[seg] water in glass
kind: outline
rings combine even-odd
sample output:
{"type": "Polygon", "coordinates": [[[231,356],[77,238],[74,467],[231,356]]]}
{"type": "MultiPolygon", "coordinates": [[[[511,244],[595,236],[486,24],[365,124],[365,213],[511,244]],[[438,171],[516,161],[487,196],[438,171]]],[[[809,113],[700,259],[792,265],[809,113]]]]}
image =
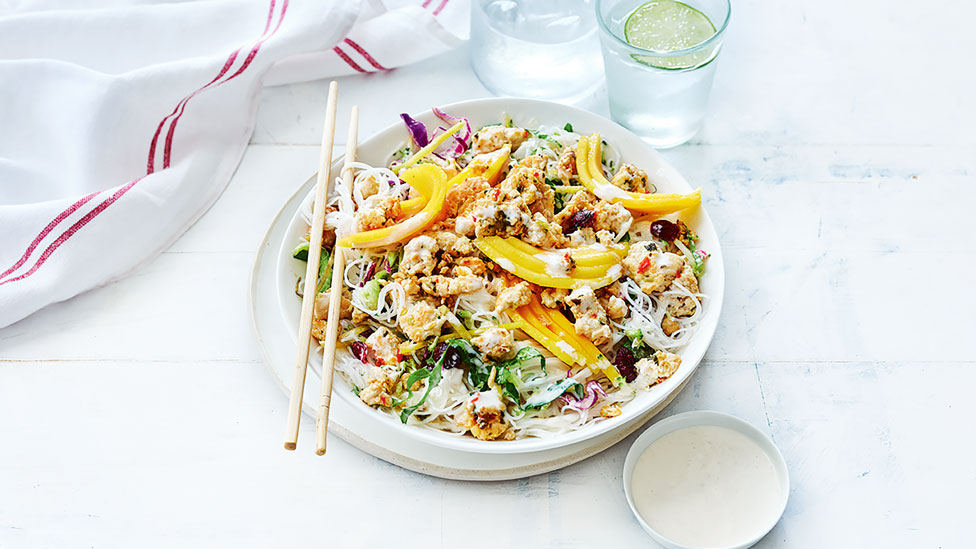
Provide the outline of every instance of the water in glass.
{"type": "Polygon", "coordinates": [[[495,94],[573,102],[590,94],[603,82],[603,70],[596,27],[593,0],[473,0],[470,44],[472,65],[480,80],[495,94]]]}
{"type": "MultiPolygon", "coordinates": [[[[603,1],[599,5],[606,31],[601,35],[611,115],[614,120],[641,136],[651,145],[664,148],[678,145],[690,139],[701,127],[717,64],[717,58],[720,42],[716,39],[705,49],[681,56],[655,55],[633,45],[636,41],[632,35],[629,41],[625,31],[628,19],[646,0],[625,0],[617,2],[603,1]]],[[[689,3],[683,9],[690,6],[713,23],[722,24],[728,12],[722,13],[689,3]],[[716,21],[716,16],[723,18],[716,21]]],[[[728,1],[711,4],[728,6],[728,1]]]]}

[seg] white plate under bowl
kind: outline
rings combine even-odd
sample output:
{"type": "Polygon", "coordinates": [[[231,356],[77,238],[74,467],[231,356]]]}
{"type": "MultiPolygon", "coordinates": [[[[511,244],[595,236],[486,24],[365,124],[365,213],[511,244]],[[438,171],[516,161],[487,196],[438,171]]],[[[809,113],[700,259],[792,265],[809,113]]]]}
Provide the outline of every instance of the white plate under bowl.
{"type": "MultiPolygon", "coordinates": [[[[681,214],[682,219],[700,235],[699,246],[711,254],[706,271],[701,280],[701,291],[708,296],[703,317],[695,334],[681,352],[682,365],[674,375],[624,406],[621,416],[592,424],[570,433],[544,438],[531,438],[512,441],[485,441],[403,424],[397,419],[362,404],[341,376],[336,376],[331,415],[337,419],[337,402],[344,411],[359,415],[381,432],[408,437],[420,443],[468,453],[516,454],[546,451],[587,441],[627,427],[635,428],[634,422],[648,419],[648,412],[658,408],[689,379],[706,351],[718,323],[724,291],[724,267],[718,239],[713,226],[703,207],[681,214]]],[[[500,122],[506,113],[519,125],[532,128],[541,125],[561,127],[569,121],[580,134],[598,132],[619,153],[621,158],[645,170],[660,192],[690,193],[692,186],[657,153],[636,136],[613,122],[583,110],[544,101],[506,98],[492,98],[461,102],[441,107],[451,114],[468,118],[474,128],[500,122]]],[[[295,294],[296,281],[304,272],[304,263],[292,257],[291,251],[304,235],[305,223],[296,207],[276,246],[274,291],[277,295],[280,319],[293,346],[297,340],[297,326],[300,313],[300,301],[295,294]]],[[[409,137],[399,121],[360,143],[357,160],[375,165],[384,165],[391,153],[404,145],[409,137]]],[[[430,112],[414,116],[429,126],[441,123],[430,112]]],[[[320,375],[322,357],[316,353],[309,362],[316,377],[320,375]]],[[[335,161],[332,173],[338,174],[341,161],[335,161]]],[[[310,191],[305,191],[300,200],[308,200],[310,191]]]]}
{"type": "Polygon", "coordinates": [[[642,528],[659,543],[669,549],[690,549],[685,546],[671,540],[659,533],[648,524],[639,513],[633,499],[632,486],[633,473],[639,458],[650,445],[664,436],[676,430],[700,426],[713,426],[727,428],[742,434],[755,443],[769,458],[777,474],[780,486],[776,520],[772,521],[751,539],[744,543],[721,548],[722,549],[746,549],[757,543],[761,539],[772,529],[784,513],[789,495],[789,476],[787,466],[782,454],[769,437],[755,426],[738,417],[716,411],[691,411],[672,416],[656,423],[650,427],[635,440],[627,454],[622,474],[625,496],[631,509],[642,528]]]}
{"type": "MultiPolygon", "coordinates": [[[[333,399],[330,418],[329,443],[337,436],[361,450],[385,461],[422,474],[457,480],[488,481],[516,479],[544,473],[571,465],[604,450],[630,434],[667,405],[689,381],[682,385],[660,404],[635,421],[602,435],[580,442],[544,451],[522,453],[492,454],[454,450],[428,444],[404,434],[404,428],[392,429],[356,409],[362,407],[356,402],[351,404],[339,399],[333,399]]],[[[292,196],[276,217],[260,246],[253,267],[249,289],[249,311],[257,342],[263,356],[265,365],[284,394],[289,394],[294,373],[295,339],[280,314],[279,296],[276,287],[276,254],[289,220],[315,181],[313,176],[292,196]]],[[[319,371],[310,369],[305,386],[303,411],[307,416],[307,421],[314,423],[316,412],[313,404],[318,402],[320,382],[319,371]]],[[[300,442],[300,448],[310,448],[311,441],[300,442]]]]}

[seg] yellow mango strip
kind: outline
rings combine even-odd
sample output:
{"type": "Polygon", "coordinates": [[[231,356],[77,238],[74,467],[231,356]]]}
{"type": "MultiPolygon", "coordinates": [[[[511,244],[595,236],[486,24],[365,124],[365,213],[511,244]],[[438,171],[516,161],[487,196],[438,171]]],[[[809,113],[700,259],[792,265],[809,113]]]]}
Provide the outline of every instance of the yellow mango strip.
{"type": "Polygon", "coordinates": [[[654,215],[665,215],[698,205],[701,201],[701,188],[688,194],[648,193],[637,193],[625,191],[615,186],[605,178],[602,171],[600,134],[594,134],[588,137],[581,138],[577,146],[577,170],[582,184],[592,193],[611,202],[618,203],[631,210],[654,215]]]}
{"type": "Polygon", "coordinates": [[[443,207],[447,191],[447,178],[445,173],[441,170],[434,195],[423,209],[409,218],[389,227],[360,232],[343,238],[337,243],[342,247],[365,248],[385,246],[405,240],[422,231],[436,220],[443,207]]]}
{"type": "Polygon", "coordinates": [[[538,254],[548,253],[559,254],[569,252],[572,259],[580,266],[600,266],[609,267],[618,263],[627,255],[629,244],[615,244],[601,250],[592,246],[573,248],[546,250],[534,246],[514,237],[503,238],[505,244],[539,260],[545,263],[538,254]]]}
{"type": "Polygon", "coordinates": [[[586,359],[587,366],[593,366],[601,370],[612,384],[618,385],[624,380],[617,370],[594,344],[587,339],[576,335],[574,325],[559,311],[544,308],[536,299],[534,303],[530,303],[536,314],[545,315],[552,319],[555,325],[559,327],[561,335],[571,341],[574,345],[586,359]]]}
{"type": "Polygon", "coordinates": [[[410,199],[401,202],[401,218],[405,219],[423,210],[429,200],[427,197],[418,197],[410,199]]]}
{"type": "Polygon", "coordinates": [[[393,169],[394,173],[399,174],[399,172],[417,163],[433,151],[445,141],[464,126],[465,122],[461,120],[442,134],[436,137],[427,145],[421,149],[402,164],[393,169]]]}
{"type": "MultiPolygon", "coordinates": [[[[608,256],[614,259],[613,263],[597,266],[584,266],[573,269],[572,276],[554,276],[547,273],[546,262],[537,255],[529,255],[524,251],[528,245],[514,238],[505,238],[494,236],[475,240],[474,244],[489,258],[504,269],[527,281],[546,287],[573,289],[586,285],[597,288],[611,284],[621,275],[618,268],[615,273],[613,267],[619,263],[619,258],[612,253],[608,256]]],[[[547,252],[537,248],[529,247],[538,254],[550,254],[559,255],[561,251],[547,252]]]]}
{"type": "Polygon", "coordinates": [[[566,185],[558,186],[558,185],[553,187],[554,192],[559,193],[574,193],[587,188],[580,185],[566,185]]]}
{"type": "MultiPolygon", "coordinates": [[[[486,178],[492,185],[496,184],[503,169],[507,164],[510,152],[510,145],[506,145],[494,153],[496,157],[487,165],[480,164],[469,165],[447,182],[449,188],[473,177],[481,176],[486,178]]],[[[433,188],[428,179],[419,178],[415,181],[409,181],[401,177],[422,195],[401,202],[401,216],[407,217],[421,210],[433,192],[433,188]]]]}
{"type": "Polygon", "coordinates": [[[514,322],[530,337],[549,351],[560,360],[567,365],[571,366],[577,362],[577,358],[572,356],[557,345],[558,339],[553,334],[545,332],[529,322],[517,310],[509,310],[508,313],[514,322]]]}

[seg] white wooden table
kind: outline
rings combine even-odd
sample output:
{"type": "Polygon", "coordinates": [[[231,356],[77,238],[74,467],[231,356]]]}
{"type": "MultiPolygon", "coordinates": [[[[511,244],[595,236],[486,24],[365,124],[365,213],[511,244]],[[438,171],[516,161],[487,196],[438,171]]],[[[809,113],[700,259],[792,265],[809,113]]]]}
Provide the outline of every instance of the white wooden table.
{"type": "MultiPolygon", "coordinates": [[[[976,259],[976,110],[972,5],[939,0],[935,5],[842,2],[765,3],[737,1],[706,128],[693,142],[664,154],[695,184],[702,185],[727,258],[727,295],[720,329],[693,383],[663,414],[707,408],[736,414],[768,430],[787,458],[794,483],[786,515],[761,547],[969,547],[976,474],[972,421],[976,416],[972,274],[976,259]]],[[[256,244],[284,199],[314,171],[326,83],[319,82],[265,90],[252,143],[227,191],[207,215],[168,251],[127,279],[48,308],[0,332],[0,547],[299,547],[299,541],[322,546],[569,546],[592,547],[653,545],[629,514],[619,480],[629,440],[571,468],[525,480],[485,484],[444,481],[398,469],[333,439],[325,459],[312,453],[313,421],[303,421],[299,452],[281,450],[287,402],[264,369],[252,339],[246,309],[246,286],[256,244]]],[[[341,80],[341,113],[355,101],[364,107],[361,134],[368,135],[407,111],[488,94],[471,73],[464,49],[410,68],[341,80]]]]}

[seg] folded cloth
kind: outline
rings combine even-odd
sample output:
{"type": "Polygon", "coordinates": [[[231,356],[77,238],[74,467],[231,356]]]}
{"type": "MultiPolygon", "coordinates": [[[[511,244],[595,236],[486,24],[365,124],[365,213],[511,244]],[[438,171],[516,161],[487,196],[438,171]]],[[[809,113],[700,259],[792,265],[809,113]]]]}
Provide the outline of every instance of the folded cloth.
{"type": "Polygon", "coordinates": [[[120,278],[164,250],[204,213],[225,187],[240,160],[252,130],[261,86],[391,69],[441,53],[459,44],[467,27],[468,0],[338,0],[232,0],[160,2],[105,0],[77,3],[71,0],[44,0],[20,4],[0,16],[0,327],[9,325],[43,307],[120,278]]]}

